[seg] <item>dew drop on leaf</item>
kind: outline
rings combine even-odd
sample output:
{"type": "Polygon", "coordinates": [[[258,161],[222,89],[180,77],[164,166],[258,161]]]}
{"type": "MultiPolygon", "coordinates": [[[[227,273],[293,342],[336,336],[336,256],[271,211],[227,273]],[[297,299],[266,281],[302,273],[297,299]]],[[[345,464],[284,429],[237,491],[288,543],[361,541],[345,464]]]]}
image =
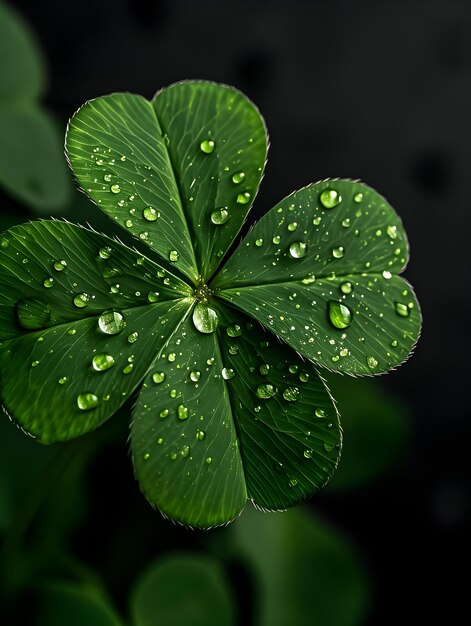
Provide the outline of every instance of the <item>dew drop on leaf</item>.
{"type": "Polygon", "coordinates": [[[276,393],[277,391],[274,385],[267,383],[268,384],[263,384],[257,387],[256,392],[257,397],[261,399],[269,399],[273,397],[276,393]]]}
{"type": "Polygon", "coordinates": [[[298,225],[297,222],[291,222],[293,223],[289,223],[287,227],[288,229],[288,231],[293,232],[297,229],[298,225]]]}
{"type": "Polygon", "coordinates": [[[110,258],[112,251],[112,250],[109,246],[100,248],[99,253],[99,257],[104,260],[106,260],[110,258]]]}
{"type": "Polygon", "coordinates": [[[313,453],[313,451],[309,449],[305,449],[303,455],[306,459],[312,459],[313,453]]]}
{"type": "Polygon", "coordinates": [[[233,183],[238,184],[242,182],[245,178],[245,173],[242,171],[241,171],[234,174],[233,173],[232,179],[233,183]]]}
{"type": "Polygon", "coordinates": [[[92,360],[92,366],[95,371],[105,371],[109,369],[115,365],[115,361],[112,356],[104,353],[101,353],[94,356],[92,360]]]}
{"type": "Polygon", "coordinates": [[[304,257],[306,253],[307,247],[306,243],[299,241],[295,242],[293,242],[289,247],[289,252],[291,256],[292,257],[297,259],[300,258],[304,257]]]}
{"type": "Polygon", "coordinates": [[[281,237],[278,235],[277,235],[272,238],[272,240],[273,244],[277,245],[280,244],[281,241],[281,237]]]}
{"type": "Polygon", "coordinates": [[[205,459],[205,463],[209,465],[212,463],[212,458],[210,457],[208,457],[205,459]]]}
{"type": "Polygon", "coordinates": [[[345,282],[341,283],[340,288],[341,292],[345,294],[349,294],[352,292],[353,288],[353,287],[352,283],[347,281],[348,282],[345,282]]]}
{"type": "Polygon", "coordinates": [[[297,401],[299,397],[299,389],[296,387],[287,387],[283,392],[283,397],[286,401],[293,402],[297,401]]]}
{"type": "Polygon", "coordinates": [[[159,384],[163,382],[165,380],[166,376],[164,372],[155,372],[152,376],[154,383],[159,384]]]}
{"type": "Polygon", "coordinates": [[[177,262],[179,259],[179,253],[175,250],[171,250],[168,255],[169,261],[172,262],[177,262]]]}
{"type": "Polygon", "coordinates": [[[204,439],[205,437],[205,432],[202,430],[198,430],[196,433],[196,439],[200,441],[204,439]]]}
{"type": "Polygon", "coordinates": [[[261,238],[259,238],[255,240],[255,246],[260,247],[263,245],[263,239],[261,238]]]}
{"type": "Polygon", "coordinates": [[[201,372],[197,370],[192,370],[189,376],[191,381],[193,382],[197,382],[200,380],[201,376],[201,372]]]}
{"type": "Polygon", "coordinates": [[[111,184],[110,190],[113,194],[117,194],[120,193],[120,185],[118,184],[113,184],[112,186],[111,184]]]}
{"type": "Polygon", "coordinates": [[[329,453],[330,452],[334,449],[334,445],[326,442],[323,443],[325,451],[329,453]]]}
{"type": "Polygon", "coordinates": [[[168,409],[164,409],[160,411],[159,416],[159,417],[163,419],[169,416],[169,411],[168,409]]]}
{"type": "Polygon", "coordinates": [[[59,272],[62,271],[66,268],[67,264],[68,263],[64,260],[55,261],[53,266],[55,270],[59,272]]]}
{"type": "Polygon", "coordinates": [[[229,211],[225,208],[219,208],[221,209],[217,209],[211,213],[211,222],[216,225],[222,225],[226,223],[228,221],[230,216],[229,211]]]}
{"type": "Polygon", "coordinates": [[[245,192],[238,194],[236,200],[238,204],[240,204],[244,205],[250,202],[251,196],[249,192],[245,191],[245,192]]]}
{"type": "Polygon", "coordinates": [[[222,378],[225,380],[229,380],[235,377],[235,373],[234,369],[230,368],[223,368],[221,372],[222,378]]]}
{"type": "Polygon", "coordinates": [[[90,392],[85,392],[87,393],[82,393],[77,396],[77,405],[79,409],[85,411],[95,409],[99,404],[98,398],[95,394],[90,392]]]}
{"type": "Polygon", "coordinates": [[[205,139],[207,140],[203,140],[200,144],[200,149],[203,153],[208,154],[210,154],[214,151],[215,147],[215,143],[214,141],[210,139],[205,139]]]}
{"type": "Polygon", "coordinates": [[[188,408],[186,407],[182,404],[179,404],[177,410],[177,415],[178,419],[183,420],[187,419],[188,417],[188,408]]]}
{"type": "Polygon", "coordinates": [[[316,408],[314,412],[316,417],[321,418],[327,417],[326,416],[326,411],[320,408],[316,408]]]}
{"type": "Polygon", "coordinates": [[[226,330],[227,335],[231,337],[237,337],[241,335],[242,334],[242,330],[239,324],[232,324],[227,327],[226,330]]]}
{"type": "Polygon", "coordinates": [[[138,340],[139,336],[139,332],[135,331],[128,336],[127,341],[132,344],[133,343],[134,343],[138,340]]]}
{"type": "Polygon", "coordinates": [[[392,273],[390,271],[386,270],[385,269],[382,273],[383,279],[384,277],[387,281],[388,280],[392,278],[392,273]]]}
{"type": "Polygon", "coordinates": [[[26,297],[16,302],[16,313],[19,324],[24,328],[30,330],[37,330],[46,327],[51,318],[51,309],[50,305],[37,298],[26,297]]]}
{"type": "Polygon", "coordinates": [[[354,195],[353,199],[355,203],[361,203],[363,199],[364,195],[362,192],[359,192],[354,195]]]}
{"type": "Polygon", "coordinates": [[[397,226],[389,225],[386,231],[388,236],[392,239],[396,239],[397,237],[397,226]]]}
{"type": "Polygon", "coordinates": [[[336,301],[330,301],[328,304],[328,308],[329,318],[331,323],[335,328],[342,329],[347,328],[351,324],[352,318],[352,314],[350,310],[346,305],[336,301]]]}
{"type": "Polygon", "coordinates": [[[334,247],[332,250],[332,256],[337,259],[342,258],[344,255],[344,248],[341,246],[337,247],[334,247]]]}
{"type": "Polygon", "coordinates": [[[75,296],[73,300],[74,305],[78,308],[83,308],[87,306],[90,299],[90,298],[89,294],[85,293],[80,293],[75,296]]]}
{"type": "Polygon", "coordinates": [[[155,303],[158,301],[160,293],[155,291],[150,291],[152,292],[149,292],[147,298],[150,303],[155,303]]]}
{"type": "Polygon", "coordinates": [[[195,327],[200,333],[209,334],[215,332],[218,326],[219,319],[216,311],[205,304],[199,301],[194,308],[192,319],[195,327]]]}
{"type": "Polygon", "coordinates": [[[343,218],[341,222],[342,227],[347,228],[349,228],[351,224],[351,222],[350,218],[343,218]]]}
{"type": "Polygon", "coordinates": [[[259,370],[261,375],[266,375],[269,373],[270,369],[270,365],[265,363],[261,365],[260,366],[259,370]]]}
{"type": "Polygon", "coordinates": [[[395,310],[398,315],[402,317],[408,317],[410,312],[408,307],[404,304],[396,301],[395,306],[395,310]]]}
{"type": "Polygon", "coordinates": [[[156,209],[152,207],[146,207],[143,211],[143,218],[150,222],[155,221],[156,221],[158,217],[158,213],[156,209]]]}
{"type": "Polygon", "coordinates": [[[43,283],[44,287],[49,288],[53,287],[54,283],[54,279],[51,277],[49,277],[45,279],[43,283]]]}
{"type": "Polygon", "coordinates": [[[180,454],[182,458],[187,458],[190,452],[190,447],[187,445],[186,445],[181,449],[180,454]]]}
{"type": "Polygon", "coordinates": [[[105,334],[110,335],[114,335],[119,333],[123,331],[126,326],[126,322],[122,313],[114,309],[110,309],[102,313],[98,319],[98,326],[101,331],[105,334]]]}
{"type": "Polygon", "coordinates": [[[323,207],[327,209],[331,209],[336,207],[341,203],[342,199],[336,190],[329,188],[322,190],[319,196],[319,200],[323,207]]]}
{"type": "Polygon", "coordinates": [[[367,362],[368,367],[371,369],[375,369],[378,365],[378,361],[372,356],[368,356],[366,360],[367,362]]]}

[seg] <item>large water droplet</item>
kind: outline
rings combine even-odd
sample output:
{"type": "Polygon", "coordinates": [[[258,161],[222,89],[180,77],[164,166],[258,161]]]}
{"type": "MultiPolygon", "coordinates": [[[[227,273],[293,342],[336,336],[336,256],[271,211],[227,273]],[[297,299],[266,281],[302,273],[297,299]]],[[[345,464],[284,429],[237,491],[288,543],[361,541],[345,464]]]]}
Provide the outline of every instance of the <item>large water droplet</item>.
{"type": "Polygon", "coordinates": [[[186,408],[183,404],[180,404],[177,408],[177,415],[178,419],[183,420],[187,419],[189,414],[188,410],[187,406],[186,408]]]}
{"type": "Polygon", "coordinates": [[[95,371],[105,371],[109,369],[115,365],[115,361],[112,356],[104,353],[101,353],[94,356],[92,360],[92,366],[95,371]]]}
{"type": "Polygon", "coordinates": [[[225,380],[229,380],[235,377],[235,373],[234,369],[230,368],[223,368],[221,374],[223,379],[225,380]]]}
{"type": "Polygon", "coordinates": [[[116,310],[112,309],[102,313],[98,319],[98,326],[101,331],[105,334],[110,335],[114,335],[120,333],[126,326],[126,322],[122,313],[116,310]]]}
{"type": "Polygon", "coordinates": [[[402,317],[408,317],[410,313],[409,309],[406,304],[401,303],[396,301],[395,306],[395,310],[398,315],[402,317]]]}
{"type": "Polygon", "coordinates": [[[319,200],[323,207],[327,209],[331,209],[337,206],[341,203],[342,199],[336,190],[329,188],[322,190],[319,196],[319,200]]]}
{"type": "Polygon", "coordinates": [[[50,305],[37,298],[26,297],[20,300],[16,303],[16,313],[19,324],[24,328],[30,330],[36,330],[46,327],[51,318],[51,309],[50,305]]]}
{"type": "Polygon", "coordinates": [[[267,383],[268,384],[263,384],[257,387],[256,392],[257,397],[261,398],[262,399],[268,399],[272,397],[276,394],[277,391],[275,386],[267,383]]]}
{"type": "Polygon", "coordinates": [[[77,396],[77,405],[80,410],[86,410],[84,411],[95,409],[99,404],[98,398],[95,394],[90,392],[85,392],[87,393],[82,393],[77,396]]]}
{"type": "Polygon", "coordinates": [[[219,208],[221,209],[217,209],[211,213],[211,222],[216,225],[222,225],[226,223],[228,221],[230,216],[229,211],[225,208],[219,208]]]}
{"type": "Polygon", "coordinates": [[[289,247],[289,251],[290,255],[294,258],[300,258],[304,257],[306,253],[307,247],[306,243],[299,241],[295,242],[293,242],[289,247]]]}
{"type": "Polygon", "coordinates": [[[210,154],[214,151],[215,147],[215,143],[214,141],[210,139],[205,139],[207,140],[203,140],[200,144],[200,149],[203,153],[208,154],[210,154]]]}
{"type": "Polygon", "coordinates": [[[146,207],[143,211],[143,218],[150,222],[155,221],[156,221],[158,217],[158,213],[156,209],[152,207],[146,207]]]}
{"type": "Polygon", "coordinates": [[[194,326],[199,332],[207,334],[215,332],[218,326],[219,319],[216,311],[205,304],[200,302],[195,305],[192,318],[194,326]]]}
{"type": "Polygon", "coordinates": [[[328,304],[328,309],[329,317],[330,321],[335,328],[342,329],[347,328],[351,324],[352,318],[352,314],[350,310],[346,305],[336,301],[330,301],[328,304]]]}

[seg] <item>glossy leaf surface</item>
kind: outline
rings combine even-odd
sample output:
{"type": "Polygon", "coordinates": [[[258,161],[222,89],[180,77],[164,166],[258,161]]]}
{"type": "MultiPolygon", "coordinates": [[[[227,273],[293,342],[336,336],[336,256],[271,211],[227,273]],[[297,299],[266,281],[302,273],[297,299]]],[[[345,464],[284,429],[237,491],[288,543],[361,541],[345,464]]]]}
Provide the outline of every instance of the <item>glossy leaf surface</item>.
{"type": "Polygon", "coordinates": [[[218,289],[218,296],[257,318],[301,354],[327,368],[357,375],[382,373],[401,363],[409,354],[418,338],[421,322],[419,306],[410,285],[396,274],[403,270],[407,257],[407,243],[401,223],[393,210],[381,196],[364,184],[338,180],[311,185],[287,197],[261,219],[242,242],[212,285],[218,289]],[[322,198],[327,203],[338,202],[331,208],[324,207],[322,198]]]}

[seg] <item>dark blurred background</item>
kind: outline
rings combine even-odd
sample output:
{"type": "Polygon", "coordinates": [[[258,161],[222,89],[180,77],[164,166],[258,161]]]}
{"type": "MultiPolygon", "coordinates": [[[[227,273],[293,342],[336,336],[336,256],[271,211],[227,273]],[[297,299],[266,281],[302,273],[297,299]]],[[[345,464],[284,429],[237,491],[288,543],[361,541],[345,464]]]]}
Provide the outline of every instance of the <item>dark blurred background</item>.
{"type": "MultiPolygon", "coordinates": [[[[361,451],[349,458],[353,472],[368,450],[389,458],[388,444],[395,445],[394,462],[348,490],[335,482],[308,505],[356,546],[372,585],[370,607],[358,623],[364,626],[451,620],[467,613],[467,518],[469,514],[468,449],[470,432],[468,403],[469,351],[467,326],[471,205],[468,194],[471,133],[471,3],[463,1],[341,2],[333,0],[305,2],[200,2],[131,0],[64,2],[18,0],[10,3],[31,27],[43,51],[50,75],[43,104],[54,116],[62,133],[68,118],[87,99],[114,91],[130,91],[150,97],[161,87],[185,78],[204,78],[237,86],[255,102],[266,119],[271,141],[268,164],[253,214],[260,215],[293,190],[325,177],[359,177],[385,195],[401,216],[410,239],[412,256],[405,275],[415,287],[424,312],[423,334],[412,359],[376,383],[379,395],[365,430],[356,436],[346,414],[361,412],[362,394],[369,394],[369,385],[348,393],[339,389],[345,421],[345,460],[347,464],[349,428],[361,451]],[[392,434],[381,432],[382,411],[394,413],[392,434]]],[[[117,426],[109,427],[84,465],[86,504],[82,518],[68,532],[73,554],[101,574],[116,605],[122,607],[130,580],[155,556],[169,549],[208,551],[208,534],[185,531],[166,522],[144,502],[134,482],[125,444],[127,411],[123,411],[117,426]]],[[[249,575],[236,556],[224,560],[237,597],[240,624],[256,624],[252,608],[258,601],[249,575]]],[[[73,190],[63,211],[54,212],[72,221],[98,223],[93,209],[73,190]]],[[[13,223],[38,216],[0,191],[0,212],[13,223]]],[[[69,492],[70,505],[79,506],[69,492]]]]}

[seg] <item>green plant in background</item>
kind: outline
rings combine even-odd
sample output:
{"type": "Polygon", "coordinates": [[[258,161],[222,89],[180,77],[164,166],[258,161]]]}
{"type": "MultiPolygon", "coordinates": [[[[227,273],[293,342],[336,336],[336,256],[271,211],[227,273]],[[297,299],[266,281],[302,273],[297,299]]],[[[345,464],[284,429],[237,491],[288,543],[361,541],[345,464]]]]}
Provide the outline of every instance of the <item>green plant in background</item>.
{"type": "Polygon", "coordinates": [[[132,421],[131,441],[135,470],[146,497],[167,516],[186,525],[205,528],[233,520],[249,498],[259,509],[280,510],[302,501],[322,487],[337,468],[342,432],[335,406],[317,367],[355,375],[372,375],[386,372],[406,359],[419,336],[421,319],[418,303],[409,284],[398,276],[407,263],[408,245],[401,222],[386,200],[365,184],[346,180],[328,180],[307,186],[282,200],[251,229],[228,260],[224,258],[245,220],[261,180],[267,152],[266,128],[256,108],[236,89],[203,81],[185,81],[160,91],[152,101],[130,94],[114,94],[89,101],[72,117],[65,140],[69,162],[82,189],[109,216],[137,238],[139,251],[98,233],[68,223],[47,221],[14,227],[0,237],[0,392],[6,410],[23,429],[44,443],[72,439],[100,426],[139,388],[132,421]]]}
{"type": "Polygon", "coordinates": [[[47,111],[39,104],[39,98],[44,94],[46,79],[46,71],[41,54],[30,31],[17,14],[1,2],[0,7],[0,146],[0,186],[17,199],[31,208],[42,211],[52,211],[62,208],[68,199],[70,187],[62,152],[62,143],[54,121],[47,111]]]}

